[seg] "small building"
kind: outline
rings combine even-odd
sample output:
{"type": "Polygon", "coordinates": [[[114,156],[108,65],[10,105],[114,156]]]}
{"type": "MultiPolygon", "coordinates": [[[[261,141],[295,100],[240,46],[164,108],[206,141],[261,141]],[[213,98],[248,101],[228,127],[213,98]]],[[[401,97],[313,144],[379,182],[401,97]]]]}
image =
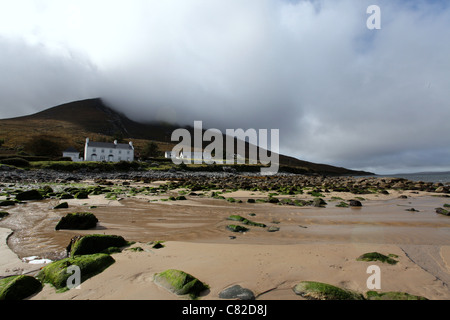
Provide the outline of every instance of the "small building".
{"type": "Polygon", "coordinates": [[[79,162],[83,161],[83,158],[80,158],[80,152],[78,151],[73,147],[69,147],[69,148],[63,151],[63,157],[67,158],[71,158],[73,162],[79,162]]]}
{"type": "Polygon", "coordinates": [[[134,147],[131,141],[127,144],[118,143],[116,139],[113,143],[101,142],[97,142],[91,141],[87,137],[85,145],[85,152],[84,161],[104,161],[109,162],[130,161],[128,162],[134,161],[134,147]]]}

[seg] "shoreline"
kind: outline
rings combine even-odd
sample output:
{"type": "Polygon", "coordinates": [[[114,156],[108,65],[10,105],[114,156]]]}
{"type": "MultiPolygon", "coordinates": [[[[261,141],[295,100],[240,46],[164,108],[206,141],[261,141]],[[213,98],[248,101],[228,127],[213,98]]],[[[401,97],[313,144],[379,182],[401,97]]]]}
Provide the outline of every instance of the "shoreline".
{"type": "MultiPolygon", "coordinates": [[[[252,290],[259,300],[303,300],[293,292],[292,287],[300,281],[318,281],[366,293],[367,267],[374,264],[379,265],[382,271],[382,291],[399,291],[434,299],[450,300],[450,234],[450,218],[436,214],[434,208],[450,202],[444,193],[416,190],[387,189],[388,193],[355,194],[351,192],[321,191],[327,203],[326,208],[266,203],[246,203],[247,198],[266,199],[271,190],[228,190],[221,201],[210,196],[232,181],[249,182],[246,177],[228,177],[215,189],[195,191],[196,195],[185,192],[186,201],[161,201],[186,190],[184,184],[198,179],[181,179],[181,183],[160,193],[122,195],[116,199],[107,199],[104,194],[92,195],[87,199],[68,199],[69,209],[53,210],[56,200],[29,201],[7,209],[11,215],[0,222],[0,265],[0,276],[5,276],[4,270],[37,271],[42,266],[23,262],[19,257],[33,255],[41,256],[43,251],[64,249],[72,235],[80,234],[115,234],[135,243],[144,250],[136,253],[128,250],[112,255],[116,262],[100,274],[82,283],[82,289],[59,293],[48,285],[30,300],[98,299],[104,300],[115,299],[122,300],[137,299],[162,300],[186,299],[167,292],[152,281],[154,274],[169,268],[184,270],[210,285],[210,291],[201,300],[216,300],[221,290],[235,284],[252,290]],[[76,211],[91,211],[100,219],[97,228],[90,230],[54,230],[54,225],[62,215],[76,211]],[[242,215],[253,221],[280,228],[275,232],[267,232],[267,228],[253,227],[247,233],[233,233],[227,230],[228,217],[234,214],[242,215]],[[360,262],[355,260],[363,253],[376,252],[398,255],[399,264],[392,266],[377,262],[360,262]],[[347,201],[360,196],[363,206],[358,208],[339,208],[335,206],[340,200],[347,201]],[[20,226],[11,237],[12,244],[28,250],[18,255],[6,244],[6,239],[11,233],[14,225],[20,226]],[[149,241],[164,241],[165,247],[157,250],[150,246],[149,241]],[[418,212],[406,212],[411,207],[417,208],[418,212]],[[232,198],[243,202],[229,202],[226,198],[232,198]]],[[[165,180],[144,181],[129,179],[109,180],[113,187],[139,188],[164,186],[165,180]]],[[[276,194],[278,199],[314,199],[315,195],[304,192],[300,194],[276,194]]],[[[255,178],[263,189],[268,181],[283,182],[278,177],[269,180],[255,178]]],[[[78,184],[98,185],[91,178],[78,184]]],[[[357,179],[359,187],[367,180],[357,179]]],[[[316,190],[320,188],[307,187],[303,190],[316,190]]],[[[326,179],[321,176],[306,179],[326,179]]],[[[406,183],[403,179],[392,183],[406,183]]],[[[342,181],[351,181],[346,176],[342,181]]]]}

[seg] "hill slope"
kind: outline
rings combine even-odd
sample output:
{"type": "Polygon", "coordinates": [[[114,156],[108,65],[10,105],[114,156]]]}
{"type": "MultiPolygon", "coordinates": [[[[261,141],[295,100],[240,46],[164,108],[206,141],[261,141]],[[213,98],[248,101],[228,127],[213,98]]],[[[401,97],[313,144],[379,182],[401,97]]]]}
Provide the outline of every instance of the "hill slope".
{"type": "MultiPolygon", "coordinates": [[[[5,139],[5,146],[18,150],[25,149],[31,138],[37,136],[57,138],[64,146],[73,146],[79,150],[83,150],[86,137],[94,141],[112,141],[121,136],[124,140],[132,140],[138,152],[148,140],[156,141],[160,150],[165,151],[171,150],[176,143],[170,141],[172,132],[181,126],[159,123],[139,123],[130,119],[123,114],[108,107],[101,98],[77,101],[50,108],[32,115],[0,120],[0,138],[5,139]]],[[[280,165],[303,169],[312,172],[340,175],[359,174],[371,174],[366,172],[360,172],[322,164],[316,164],[280,154],[280,165]]],[[[185,127],[192,132],[193,128],[185,127]]]]}

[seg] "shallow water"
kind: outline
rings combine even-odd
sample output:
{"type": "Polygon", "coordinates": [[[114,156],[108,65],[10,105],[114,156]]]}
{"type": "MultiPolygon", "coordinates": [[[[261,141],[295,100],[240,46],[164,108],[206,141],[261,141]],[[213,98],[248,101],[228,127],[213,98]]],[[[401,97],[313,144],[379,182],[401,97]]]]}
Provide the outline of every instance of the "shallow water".
{"type": "Polygon", "coordinates": [[[147,242],[155,240],[171,240],[182,241],[269,244],[288,244],[322,242],[345,243],[356,245],[360,243],[438,245],[450,245],[450,218],[435,213],[434,209],[446,203],[445,199],[429,196],[416,198],[368,201],[363,201],[363,208],[336,208],[334,202],[328,202],[327,208],[282,206],[271,204],[232,204],[222,200],[194,197],[188,197],[189,201],[149,202],[147,198],[128,198],[121,201],[104,201],[103,196],[97,196],[87,200],[68,200],[70,209],[52,210],[56,200],[33,201],[6,209],[11,215],[0,222],[0,226],[14,230],[14,234],[9,237],[8,244],[19,257],[37,256],[53,260],[64,257],[67,244],[74,235],[95,233],[121,235],[129,241],[147,242]],[[55,231],[54,228],[61,217],[68,213],[86,211],[93,212],[99,220],[98,228],[84,231],[72,230],[55,231]],[[267,232],[267,228],[251,227],[249,232],[235,234],[226,229],[227,224],[239,224],[226,219],[233,214],[239,214],[253,221],[278,226],[280,231],[271,233],[267,232]],[[413,207],[421,212],[408,212],[404,210],[413,207]],[[88,209],[93,203],[98,206],[94,209],[88,209]],[[252,212],[256,216],[248,216],[252,212]]]}

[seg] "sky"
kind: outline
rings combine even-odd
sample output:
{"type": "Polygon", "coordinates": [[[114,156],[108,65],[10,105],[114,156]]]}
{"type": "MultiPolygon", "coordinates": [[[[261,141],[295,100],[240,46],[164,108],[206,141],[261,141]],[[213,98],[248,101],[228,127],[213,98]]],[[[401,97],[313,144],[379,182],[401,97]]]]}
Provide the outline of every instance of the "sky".
{"type": "Polygon", "coordinates": [[[232,129],[280,129],[280,152],[304,160],[385,174],[403,172],[450,171],[450,1],[444,0],[130,0],[0,0],[0,119],[30,114],[70,101],[101,97],[114,108],[136,121],[164,121],[192,126],[195,120],[203,121],[203,128],[232,129]],[[366,22],[373,17],[366,9],[372,4],[380,8],[380,29],[369,29],[366,22]]]}

